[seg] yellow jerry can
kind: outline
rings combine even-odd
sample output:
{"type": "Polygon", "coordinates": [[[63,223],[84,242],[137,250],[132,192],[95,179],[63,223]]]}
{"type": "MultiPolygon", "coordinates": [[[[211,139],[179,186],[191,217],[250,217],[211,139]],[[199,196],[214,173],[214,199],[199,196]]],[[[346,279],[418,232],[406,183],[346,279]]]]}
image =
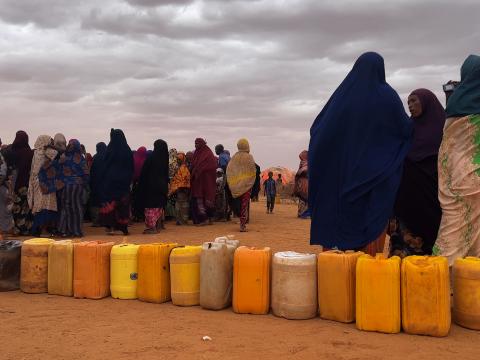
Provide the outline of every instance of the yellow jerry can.
{"type": "Polygon", "coordinates": [[[369,255],[363,255],[359,257],[357,262],[356,283],[356,325],[358,329],[368,331],[376,331],[386,333],[396,333],[400,332],[401,319],[400,314],[400,268],[401,260],[397,255],[387,259],[381,254],[377,254],[375,258],[369,255]]]}
{"type": "Polygon", "coordinates": [[[137,256],[139,245],[129,244],[120,244],[112,247],[110,255],[110,289],[112,298],[125,299],[137,299],[138,260],[137,262],[137,256]]]}

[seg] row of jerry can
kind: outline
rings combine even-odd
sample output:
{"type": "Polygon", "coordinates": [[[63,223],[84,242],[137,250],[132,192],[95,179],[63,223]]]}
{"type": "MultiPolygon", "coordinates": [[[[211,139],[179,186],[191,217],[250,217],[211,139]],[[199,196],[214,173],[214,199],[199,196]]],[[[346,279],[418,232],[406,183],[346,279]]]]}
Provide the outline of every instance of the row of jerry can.
{"type": "MultiPolygon", "coordinates": [[[[406,333],[436,336],[447,336],[451,323],[449,270],[447,260],[441,257],[410,256],[401,261],[397,256],[387,259],[380,255],[374,257],[358,252],[327,251],[318,255],[279,251],[272,258],[270,248],[239,247],[238,241],[223,237],[199,246],[179,246],[175,243],[158,243],[141,245],[88,242],[55,241],[47,239],[34,239],[23,242],[0,242],[0,291],[15,288],[12,277],[16,269],[21,268],[20,287],[24,292],[45,293],[96,299],[108,296],[123,299],[138,299],[149,302],[160,303],[172,300],[175,305],[185,306],[200,305],[206,309],[219,310],[232,305],[236,313],[267,314],[271,308],[275,315],[291,319],[308,319],[319,315],[323,318],[347,323],[355,321],[360,330],[396,333],[402,328],[406,333]]],[[[458,324],[468,328],[480,330],[480,258],[457,259],[453,267],[454,300],[453,317],[458,324]]]]}

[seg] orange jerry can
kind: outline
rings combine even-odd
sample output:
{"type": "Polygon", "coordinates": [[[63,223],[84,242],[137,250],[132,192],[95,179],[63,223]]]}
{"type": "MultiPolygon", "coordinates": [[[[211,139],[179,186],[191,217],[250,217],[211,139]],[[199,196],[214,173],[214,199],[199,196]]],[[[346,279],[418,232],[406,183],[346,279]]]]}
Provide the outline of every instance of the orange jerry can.
{"type": "Polygon", "coordinates": [[[401,270],[402,312],[402,325],[403,329],[406,333],[418,335],[426,335],[438,337],[443,337],[448,335],[451,323],[450,294],[449,267],[447,258],[438,256],[409,256],[402,260],[401,270]]]}
{"type": "Polygon", "coordinates": [[[78,298],[99,299],[109,296],[110,292],[110,252],[115,242],[87,241],[74,244],[74,297],[78,298]]]}
{"type": "Polygon", "coordinates": [[[347,323],[355,322],[355,312],[356,270],[356,266],[358,258],[365,253],[361,252],[331,250],[318,254],[318,290],[319,312],[321,318],[331,320],[347,323]]]}
{"type": "Polygon", "coordinates": [[[142,301],[156,303],[163,303],[171,300],[171,293],[170,270],[169,259],[172,249],[178,246],[176,243],[153,243],[149,244],[141,244],[138,250],[138,278],[137,291],[138,299],[142,301]]]}
{"type": "Polygon", "coordinates": [[[377,254],[375,258],[368,255],[363,255],[358,258],[356,268],[356,325],[359,330],[383,332],[384,333],[400,333],[401,321],[400,268],[401,260],[397,255],[387,259],[381,254],[377,254]]]}
{"type": "Polygon", "coordinates": [[[235,251],[234,258],[233,295],[233,309],[235,313],[267,314],[269,310],[270,300],[270,278],[271,256],[271,251],[269,247],[261,248],[241,246],[235,251]]]}

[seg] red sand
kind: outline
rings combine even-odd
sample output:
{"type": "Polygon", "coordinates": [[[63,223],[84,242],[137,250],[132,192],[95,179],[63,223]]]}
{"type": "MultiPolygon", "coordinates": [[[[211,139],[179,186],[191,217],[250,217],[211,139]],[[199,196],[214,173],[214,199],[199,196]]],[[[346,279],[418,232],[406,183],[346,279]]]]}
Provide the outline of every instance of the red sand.
{"type": "MultiPolygon", "coordinates": [[[[84,300],[46,295],[29,295],[18,292],[0,293],[0,359],[217,359],[274,359],[287,358],[310,359],[445,359],[478,359],[480,355],[480,332],[472,331],[453,325],[449,337],[441,339],[403,334],[389,335],[357,331],[353,324],[343,324],[317,319],[301,321],[290,321],[273,316],[241,315],[235,314],[229,309],[217,312],[203,310],[199,307],[181,308],[168,303],[159,305],[133,301],[114,300],[110,298],[99,300],[84,300]],[[204,335],[210,336],[213,341],[201,341],[204,335]]],[[[278,205],[274,215],[265,215],[263,202],[252,205],[252,219],[248,233],[238,233],[238,226],[232,222],[203,227],[179,227],[167,222],[167,230],[157,236],[141,236],[142,225],[135,226],[128,240],[132,242],[175,241],[186,244],[199,244],[220,235],[233,234],[245,245],[270,246],[273,251],[289,250],[318,252],[318,248],[309,246],[308,239],[309,221],[296,219],[296,208],[292,205],[278,205]]],[[[88,228],[88,239],[113,239],[101,234],[103,230],[88,228]]],[[[119,243],[123,237],[115,237],[119,243]]]]}

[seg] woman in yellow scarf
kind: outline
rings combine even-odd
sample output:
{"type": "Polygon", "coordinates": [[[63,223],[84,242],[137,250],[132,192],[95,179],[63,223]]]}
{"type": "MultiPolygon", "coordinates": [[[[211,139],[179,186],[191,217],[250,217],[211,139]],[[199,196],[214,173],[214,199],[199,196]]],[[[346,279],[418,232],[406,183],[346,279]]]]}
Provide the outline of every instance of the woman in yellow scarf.
{"type": "Polygon", "coordinates": [[[188,223],[189,211],[190,204],[189,203],[189,198],[191,174],[186,164],[186,155],[182,152],[178,152],[177,157],[178,165],[174,177],[171,179],[170,184],[169,196],[176,195],[175,210],[176,221],[177,225],[184,225],[188,223]]]}
{"type": "Polygon", "coordinates": [[[240,211],[239,215],[240,219],[240,231],[245,233],[248,214],[251,190],[255,182],[256,174],[255,160],[250,153],[250,148],[248,140],[244,139],[240,139],[237,144],[238,151],[231,159],[227,167],[227,181],[234,200],[240,201],[240,211]]]}

